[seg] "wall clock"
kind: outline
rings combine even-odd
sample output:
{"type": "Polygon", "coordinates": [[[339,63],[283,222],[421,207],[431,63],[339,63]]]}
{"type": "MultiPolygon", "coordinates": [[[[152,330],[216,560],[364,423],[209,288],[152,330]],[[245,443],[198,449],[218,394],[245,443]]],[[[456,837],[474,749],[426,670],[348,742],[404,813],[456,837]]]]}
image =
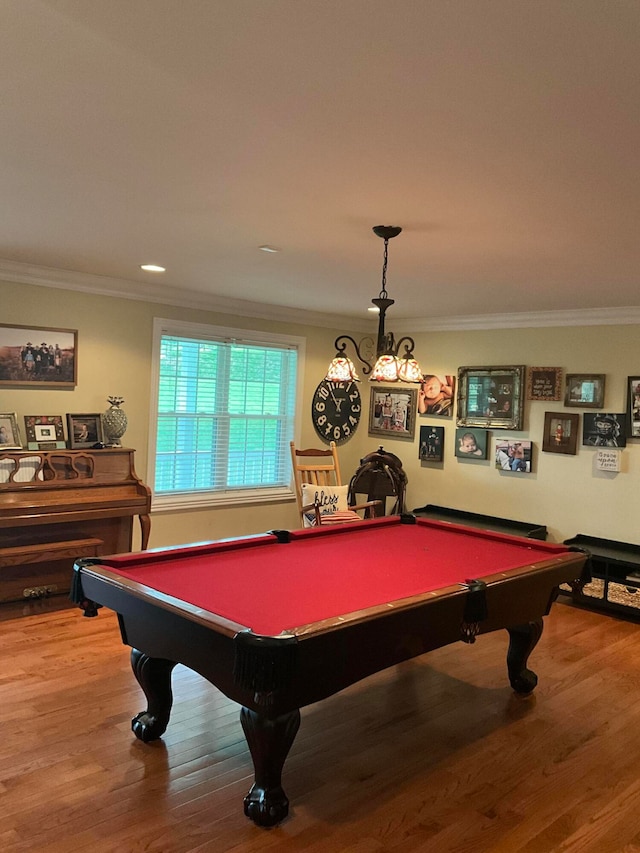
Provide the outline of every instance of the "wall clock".
{"type": "Polygon", "coordinates": [[[317,387],[314,394],[312,404],[312,420],[317,434],[326,442],[335,441],[337,445],[345,443],[356,431],[362,412],[361,396],[356,383],[352,381],[344,382],[334,382],[322,380],[317,387]]]}

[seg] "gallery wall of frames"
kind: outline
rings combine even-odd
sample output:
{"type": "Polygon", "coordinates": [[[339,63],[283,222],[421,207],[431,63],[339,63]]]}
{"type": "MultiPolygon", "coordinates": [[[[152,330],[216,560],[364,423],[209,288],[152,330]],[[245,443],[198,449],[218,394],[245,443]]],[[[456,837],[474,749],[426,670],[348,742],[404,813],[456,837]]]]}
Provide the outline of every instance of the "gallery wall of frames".
{"type": "Polygon", "coordinates": [[[502,473],[524,475],[535,472],[536,453],[576,455],[579,447],[596,449],[595,467],[605,471],[620,471],[620,452],[629,440],[640,439],[640,376],[627,376],[626,397],[616,411],[604,411],[606,374],[565,374],[562,367],[498,366],[458,367],[457,376],[426,374],[417,393],[417,400],[413,409],[418,421],[418,458],[425,464],[441,463],[448,452],[460,461],[490,460],[495,468],[502,473]],[[549,407],[544,413],[544,427],[541,435],[524,438],[509,433],[522,431],[525,405],[533,401],[546,403],[549,407]]]}

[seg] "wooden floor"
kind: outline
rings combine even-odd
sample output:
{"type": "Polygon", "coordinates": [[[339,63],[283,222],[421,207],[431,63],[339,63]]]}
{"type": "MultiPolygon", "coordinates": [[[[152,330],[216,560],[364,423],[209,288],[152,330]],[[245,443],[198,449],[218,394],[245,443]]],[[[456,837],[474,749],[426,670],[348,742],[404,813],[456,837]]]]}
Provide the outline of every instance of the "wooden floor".
{"type": "Polygon", "coordinates": [[[130,671],[128,651],[120,642],[115,616],[104,609],[92,620],[73,609],[43,611],[0,621],[0,850],[45,853],[136,853],[285,853],[289,851],[369,853],[547,853],[551,851],[626,853],[640,849],[640,625],[556,603],[531,662],[541,679],[534,698],[517,699],[506,682],[506,632],[480,637],[476,645],[455,644],[379,674],[319,704],[302,710],[302,725],[284,770],[284,784],[291,801],[290,817],[271,831],[256,827],[243,815],[242,798],[252,781],[252,766],[239,721],[239,709],[204,680],[182,667],[176,668],[174,713],[164,740],[145,745],[133,739],[129,719],[145,706],[142,695],[130,671]]]}

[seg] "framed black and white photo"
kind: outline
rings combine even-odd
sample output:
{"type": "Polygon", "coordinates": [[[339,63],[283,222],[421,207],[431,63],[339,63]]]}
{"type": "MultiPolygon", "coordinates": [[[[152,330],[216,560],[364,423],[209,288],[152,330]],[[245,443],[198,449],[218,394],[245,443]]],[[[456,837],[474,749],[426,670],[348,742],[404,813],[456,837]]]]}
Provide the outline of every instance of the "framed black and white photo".
{"type": "Polygon", "coordinates": [[[521,430],[523,419],[523,400],[525,367],[521,365],[500,367],[461,367],[458,371],[458,397],[457,422],[458,426],[478,427],[484,429],[504,429],[521,430]]]}
{"type": "Polygon", "coordinates": [[[605,374],[567,374],[565,392],[565,406],[585,408],[602,408],[604,404],[605,374]]]}
{"type": "Polygon", "coordinates": [[[4,450],[21,450],[22,448],[16,413],[0,413],[0,452],[4,450]]]}
{"type": "Polygon", "coordinates": [[[542,450],[546,452],[562,453],[572,455],[576,455],[579,423],[579,415],[574,413],[554,412],[545,412],[544,430],[542,450]]]}
{"type": "Polygon", "coordinates": [[[73,449],[84,449],[93,447],[95,444],[103,442],[103,433],[101,415],[98,413],[90,414],[67,414],[67,420],[69,443],[69,447],[73,449]]]}
{"type": "Polygon", "coordinates": [[[421,462],[440,462],[443,460],[444,438],[444,427],[436,426],[421,426],[419,440],[419,458],[421,462]]]}
{"type": "Polygon", "coordinates": [[[27,386],[31,388],[56,388],[75,387],[77,383],[77,331],[68,329],[10,325],[0,324],[0,386],[27,386]]]}
{"type": "Polygon", "coordinates": [[[417,402],[417,390],[398,387],[384,387],[376,386],[371,389],[369,424],[368,435],[384,436],[391,438],[404,438],[413,439],[415,435],[417,402]]]}
{"type": "Polygon", "coordinates": [[[583,445],[599,447],[626,447],[626,413],[585,413],[583,417],[583,445]]]}

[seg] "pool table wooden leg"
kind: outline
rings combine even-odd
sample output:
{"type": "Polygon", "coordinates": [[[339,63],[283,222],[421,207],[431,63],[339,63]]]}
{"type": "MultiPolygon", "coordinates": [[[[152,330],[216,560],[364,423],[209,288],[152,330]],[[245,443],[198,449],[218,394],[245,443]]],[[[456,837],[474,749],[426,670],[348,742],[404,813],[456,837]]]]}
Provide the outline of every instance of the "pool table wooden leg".
{"type": "Polygon", "coordinates": [[[543,620],[541,618],[525,624],[506,629],[511,637],[507,655],[507,664],[510,683],[515,692],[526,695],[531,693],[536,687],[538,680],[537,675],[531,670],[527,668],[527,660],[541,637],[543,629],[543,620]]]}
{"type": "Polygon", "coordinates": [[[240,716],[241,722],[253,760],[255,773],[255,782],[244,799],[244,812],[259,826],[272,826],[283,820],[288,814],[289,801],[281,785],[281,776],[283,767],[300,725],[300,711],[296,710],[274,719],[267,718],[262,715],[243,707],[240,716]]]}
{"type": "Polygon", "coordinates": [[[173,699],[171,684],[171,673],[177,663],[165,659],[153,658],[133,648],[131,654],[131,663],[133,672],[147,699],[148,705],[147,709],[134,717],[132,721],[132,730],[137,738],[145,742],[159,738],[165,731],[169,721],[173,699]]]}

